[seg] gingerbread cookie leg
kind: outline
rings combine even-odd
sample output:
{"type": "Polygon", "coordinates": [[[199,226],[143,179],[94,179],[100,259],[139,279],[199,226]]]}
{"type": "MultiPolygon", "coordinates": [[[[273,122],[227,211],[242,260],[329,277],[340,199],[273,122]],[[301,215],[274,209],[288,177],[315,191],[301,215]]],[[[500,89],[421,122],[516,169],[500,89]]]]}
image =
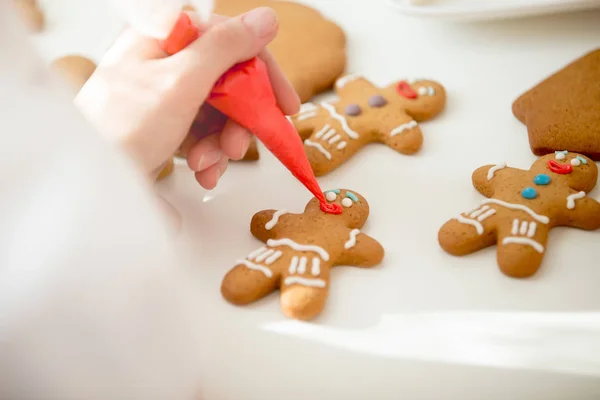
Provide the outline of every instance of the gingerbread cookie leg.
{"type": "Polygon", "coordinates": [[[226,274],[221,286],[221,292],[224,298],[234,304],[241,305],[250,303],[256,301],[274,291],[279,284],[281,275],[277,266],[283,254],[282,251],[265,246],[251,252],[244,260],[239,260],[236,266],[226,274]]]}
{"type": "Polygon", "coordinates": [[[512,277],[522,278],[531,276],[539,269],[544,255],[549,232],[549,228],[547,224],[542,224],[530,219],[522,219],[514,218],[510,225],[502,226],[498,228],[497,257],[498,265],[503,273],[512,277]]]}
{"type": "Polygon", "coordinates": [[[308,320],[313,318],[322,312],[328,295],[329,279],[329,270],[330,266],[317,254],[313,253],[295,253],[290,260],[289,267],[283,270],[282,275],[280,303],[283,313],[289,317],[304,320],[308,320]]]}
{"type": "Polygon", "coordinates": [[[461,214],[443,225],[438,234],[438,240],[441,247],[450,254],[458,256],[467,255],[487,247],[491,246],[496,243],[496,210],[489,205],[485,204],[475,209],[461,214]]]}

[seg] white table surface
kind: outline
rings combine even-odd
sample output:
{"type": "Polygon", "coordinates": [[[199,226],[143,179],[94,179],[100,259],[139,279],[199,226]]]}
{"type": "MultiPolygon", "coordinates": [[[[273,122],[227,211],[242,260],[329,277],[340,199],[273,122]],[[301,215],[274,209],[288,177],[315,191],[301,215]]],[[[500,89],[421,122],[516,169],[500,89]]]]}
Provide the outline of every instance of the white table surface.
{"type": "MultiPolygon", "coordinates": [[[[444,83],[448,91],[447,110],[435,120],[422,124],[425,140],[421,153],[407,158],[377,144],[368,147],[335,172],[320,179],[323,189],[345,187],[365,195],[373,211],[364,231],[382,242],[387,252],[382,266],[368,270],[340,266],[332,272],[330,296],[323,315],[309,324],[283,318],[276,293],[251,306],[240,308],[227,304],[219,294],[220,281],[236,260],[261,244],[249,234],[249,221],[256,211],[275,207],[301,212],[310,195],[263,149],[259,163],[231,165],[218,188],[209,194],[199,187],[184,166],[178,166],[174,175],[159,185],[159,190],[179,208],[185,220],[185,238],[192,246],[188,256],[197,259],[197,285],[204,298],[197,311],[206,321],[206,337],[200,338],[207,350],[202,386],[204,400],[303,399],[345,400],[496,399],[600,399],[600,245],[600,234],[560,228],[553,230],[543,266],[533,279],[519,280],[504,277],[497,268],[494,248],[460,259],[445,254],[437,244],[437,230],[448,219],[480,202],[481,196],[471,187],[470,173],[480,165],[505,161],[526,169],[536,158],[530,153],[525,128],[511,115],[511,103],[522,91],[571,60],[600,45],[600,11],[519,20],[463,24],[411,19],[391,10],[384,2],[352,0],[307,1],[346,29],[349,49],[348,71],[362,73],[380,85],[405,77],[429,77],[444,83]]],[[[105,1],[45,0],[50,21],[48,31],[36,39],[48,61],[65,53],[78,52],[98,59],[122,26],[105,1]]]]}

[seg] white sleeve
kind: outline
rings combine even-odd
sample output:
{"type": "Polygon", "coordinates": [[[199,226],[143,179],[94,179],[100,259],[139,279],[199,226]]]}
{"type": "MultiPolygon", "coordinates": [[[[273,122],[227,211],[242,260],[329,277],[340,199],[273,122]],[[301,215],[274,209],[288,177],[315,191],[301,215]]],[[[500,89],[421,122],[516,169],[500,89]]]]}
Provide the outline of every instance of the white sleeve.
{"type": "Polygon", "coordinates": [[[197,303],[186,266],[178,260],[171,234],[158,211],[150,189],[126,157],[94,133],[78,114],[66,92],[62,92],[26,40],[26,34],[9,6],[13,2],[0,2],[0,399],[191,399],[198,389],[200,360],[199,345],[202,339],[197,303]]]}

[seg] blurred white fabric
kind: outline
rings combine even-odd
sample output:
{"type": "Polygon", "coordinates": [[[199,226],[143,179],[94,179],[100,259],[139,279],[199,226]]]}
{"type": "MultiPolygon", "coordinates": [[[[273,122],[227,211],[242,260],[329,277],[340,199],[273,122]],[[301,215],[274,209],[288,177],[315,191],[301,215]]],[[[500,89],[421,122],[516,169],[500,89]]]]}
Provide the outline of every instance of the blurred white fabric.
{"type": "Polygon", "coordinates": [[[77,113],[66,91],[62,92],[57,79],[49,73],[26,40],[27,34],[10,6],[12,2],[0,2],[0,167],[0,399],[184,399],[193,397],[199,386],[199,314],[185,264],[178,260],[170,231],[154,203],[153,193],[126,157],[92,131],[77,113]]]}

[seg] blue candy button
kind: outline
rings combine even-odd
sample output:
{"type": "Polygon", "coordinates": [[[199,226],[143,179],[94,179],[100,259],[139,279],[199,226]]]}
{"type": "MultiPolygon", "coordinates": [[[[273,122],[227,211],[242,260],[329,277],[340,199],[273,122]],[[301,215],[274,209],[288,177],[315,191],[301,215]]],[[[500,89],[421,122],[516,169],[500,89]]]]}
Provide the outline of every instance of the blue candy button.
{"type": "Polygon", "coordinates": [[[528,187],[522,191],[522,197],[524,197],[526,199],[535,199],[537,196],[537,192],[534,188],[528,187]]]}
{"type": "Polygon", "coordinates": [[[549,175],[545,174],[537,174],[534,179],[534,183],[537,185],[548,185],[551,181],[551,179],[549,175]]]}

